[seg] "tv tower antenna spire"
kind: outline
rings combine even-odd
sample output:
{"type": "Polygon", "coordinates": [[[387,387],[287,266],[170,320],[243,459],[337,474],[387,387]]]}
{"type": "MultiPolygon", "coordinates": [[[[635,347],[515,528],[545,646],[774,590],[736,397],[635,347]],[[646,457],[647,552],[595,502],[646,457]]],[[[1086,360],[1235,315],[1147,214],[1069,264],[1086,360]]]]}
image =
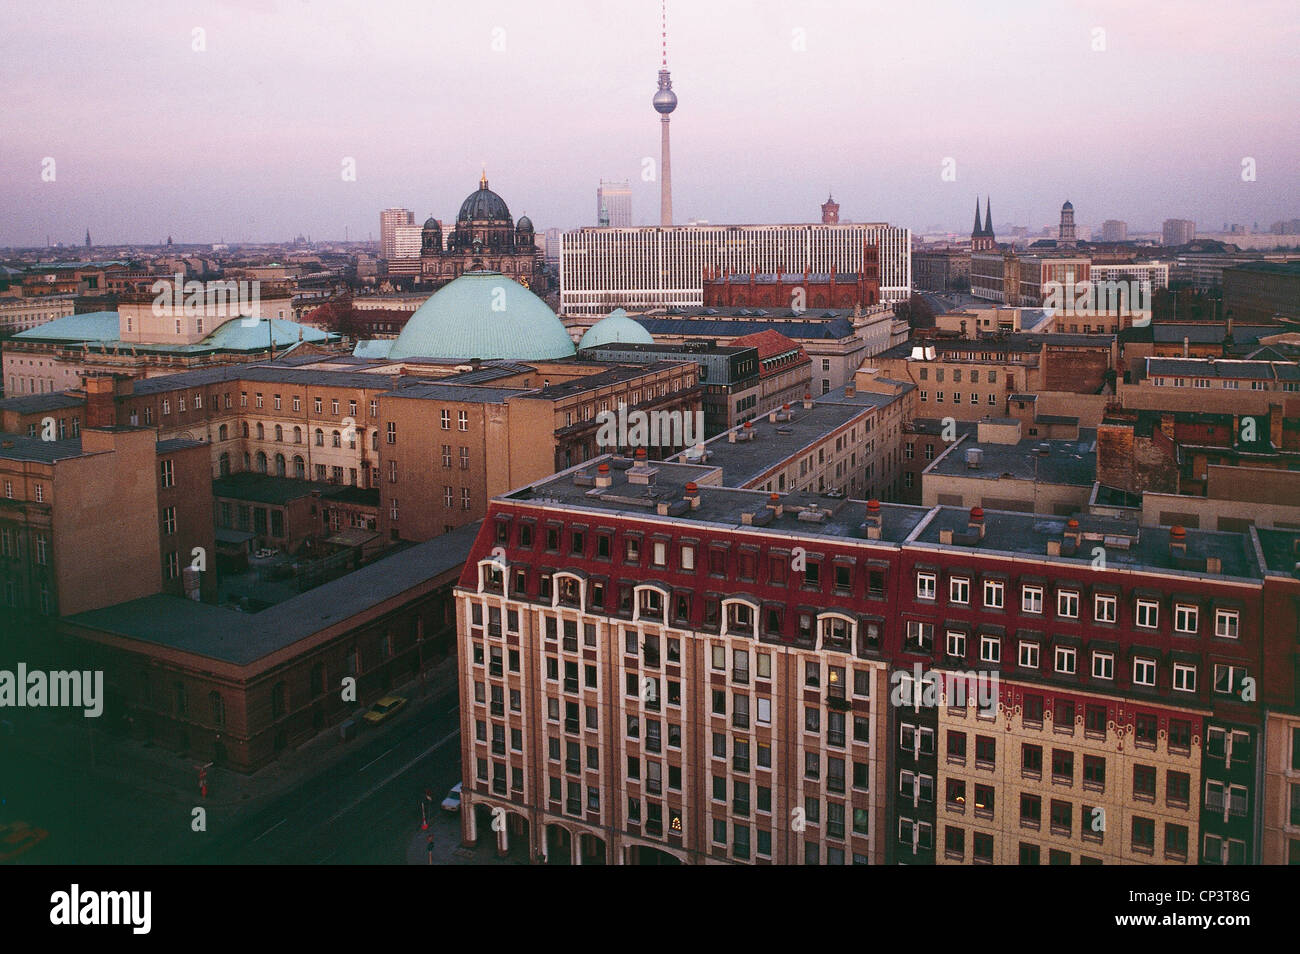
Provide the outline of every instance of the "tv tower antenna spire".
{"type": "Polygon", "coordinates": [[[658,74],[658,88],[653,100],[653,107],[661,116],[661,157],[660,172],[661,194],[661,226],[672,226],[670,143],[670,114],[675,110],[678,100],[673,90],[667,60],[666,0],[661,0],[661,68],[658,74]]]}

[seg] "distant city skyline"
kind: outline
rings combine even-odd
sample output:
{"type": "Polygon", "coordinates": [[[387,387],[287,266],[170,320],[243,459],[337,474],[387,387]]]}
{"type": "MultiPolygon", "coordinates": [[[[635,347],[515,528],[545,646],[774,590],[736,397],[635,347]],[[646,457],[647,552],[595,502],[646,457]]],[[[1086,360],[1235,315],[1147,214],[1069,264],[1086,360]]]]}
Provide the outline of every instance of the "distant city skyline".
{"type": "MultiPolygon", "coordinates": [[[[660,4],[651,1],[614,8],[587,0],[543,8],[514,1],[476,9],[388,3],[385,16],[360,17],[338,3],[287,6],[271,12],[242,1],[204,10],[87,7],[74,19],[58,8],[24,7],[12,12],[4,74],[9,110],[8,147],[0,157],[0,247],[79,246],[88,228],[97,245],[276,241],[308,233],[320,240],[374,239],[378,212],[395,206],[446,220],[473,188],[482,164],[515,216],[526,214],[541,228],[591,225],[591,182],[606,178],[630,180],[635,224],[653,224],[660,184],[642,173],[659,154],[659,123],[649,106],[660,55],[660,4]],[[355,182],[342,176],[348,158],[355,162],[355,182]]],[[[935,223],[961,234],[974,194],[996,196],[998,237],[1011,225],[1050,227],[1068,197],[1082,227],[1122,219],[1133,233],[1158,231],[1166,218],[1191,218],[1199,231],[1292,219],[1300,164],[1300,129],[1269,115],[1276,103],[1299,100],[1292,5],[1268,0],[1238,6],[1226,21],[1219,6],[1196,0],[1162,11],[1134,11],[1115,0],[1048,11],[1026,0],[1000,3],[996,12],[945,2],[922,8],[874,9],[836,0],[805,5],[724,2],[668,5],[673,85],[684,97],[673,117],[674,220],[737,224],[816,222],[830,182],[843,221],[883,221],[921,231],[935,223]],[[1214,61],[1232,63],[1233,83],[1217,82],[1214,61]],[[1247,159],[1254,162],[1254,181],[1242,179],[1247,159]],[[956,178],[943,178],[945,159],[952,159],[956,178]]]]}

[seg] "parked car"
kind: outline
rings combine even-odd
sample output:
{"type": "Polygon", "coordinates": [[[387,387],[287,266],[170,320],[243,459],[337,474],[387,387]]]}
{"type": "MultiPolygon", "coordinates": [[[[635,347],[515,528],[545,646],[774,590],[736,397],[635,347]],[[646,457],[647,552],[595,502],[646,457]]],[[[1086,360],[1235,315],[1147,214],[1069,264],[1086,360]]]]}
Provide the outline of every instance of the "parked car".
{"type": "Polygon", "coordinates": [[[390,695],[379,699],[363,717],[364,721],[372,725],[380,723],[404,707],[408,703],[406,698],[394,695],[390,695]]]}
{"type": "Polygon", "coordinates": [[[458,812],[461,806],[461,801],[462,783],[458,782],[450,791],[447,797],[442,801],[441,806],[444,811],[454,813],[458,812]]]}

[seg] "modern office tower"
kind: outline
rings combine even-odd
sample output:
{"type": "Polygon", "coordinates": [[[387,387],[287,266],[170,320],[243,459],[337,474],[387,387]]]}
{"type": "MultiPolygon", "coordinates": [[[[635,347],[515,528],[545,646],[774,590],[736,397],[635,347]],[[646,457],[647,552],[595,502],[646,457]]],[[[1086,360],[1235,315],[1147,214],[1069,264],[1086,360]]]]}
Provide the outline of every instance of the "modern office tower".
{"type": "Polygon", "coordinates": [[[598,224],[611,227],[628,227],[632,226],[631,199],[631,190],[628,181],[607,181],[602,179],[597,191],[598,224]]]}
{"type": "Polygon", "coordinates": [[[1193,241],[1195,237],[1195,224],[1194,220],[1174,219],[1168,219],[1164,221],[1162,230],[1163,236],[1163,244],[1167,246],[1179,246],[1187,244],[1193,241]]]}
{"type": "Polygon", "coordinates": [[[616,306],[640,310],[669,307],[702,307],[705,268],[720,273],[776,275],[813,274],[858,274],[863,268],[864,248],[878,248],[881,302],[905,300],[910,294],[910,230],[878,222],[830,225],[815,224],[645,227],[618,230],[583,228],[565,233],[561,268],[561,310],[566,314],[606,314],[616,306]]]}
{"type": "Polygon", "coordinates": [[[413,224],[413,214],[409,209],[391,208],[381,211],[381,259],[390,260],[396,257],[395,231],[398,226],[409,225],[413,224]]]}
{"type": "Polygon", "coordinates": [[[1127,223],[1120,220],[1106,220],[1102,226],[1102,235],[1101,237],[1103,242],[1122,242],[1127,241],[1127,223]]]}

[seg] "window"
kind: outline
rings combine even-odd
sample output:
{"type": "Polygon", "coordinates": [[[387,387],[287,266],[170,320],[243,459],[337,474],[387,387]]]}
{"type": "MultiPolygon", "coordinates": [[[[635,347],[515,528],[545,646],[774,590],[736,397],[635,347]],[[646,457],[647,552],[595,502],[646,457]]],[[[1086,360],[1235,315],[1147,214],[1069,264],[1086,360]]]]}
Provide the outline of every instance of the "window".
{"type": "Polygon", "coordinates": [[[1215,664],[1214,671],[1214,693],[1229,695],[1237,695],[1241,693],[1242,682],[1246,675],[1245,667],[1215,664]]]}
{"type": "Polygon", "coordinates": [[[440,413],[441,430],[450,430],[450,411],[444,408],[440,413]]]}
{"type": "Polygon", "coordinates": [[[1079,592],[1070,590],[1062,590],[1057,592],[1057,616],[1064,618],[1079,618],[1079,592]]]}
{"type": "Polygon", "coordinates": [[[1112,623],[1116,622],[1118,601],[1116,595],[1098,594],[1094,596],[1094,621],[1099,622],[1112,623]]]}
{"type": "Polygon", "coordinates": [[[1037,642],[1027,641],[1021,641],[1019,644],[1019,657],[1018,661],[1021,668],[1034,669],[1038,669],[1040,664],[1040,655],[1041,647],[1037,642]]]}
{"type": "Polygon", "coordinates": [[[1156,682],[1156,660],[1146,657],[1138,657],[1134,659],[1133,672],[1133,683],[1141,686],[1154,686],[1156,682]]]}
{"type": "Polygon", "coordinates": [[[1173,663],[1173,688],[1178,691],[1191,692],[1196,692],[1196,666],[1182,663],[1173,663]]]}
{"type": "Polygon", "coordinates": [[[1215,637],[1238,639],[1240,614],[1237,610],[1216,610],[1215,617],[1215,637]]]}
{"type": "Polygon", "coordinates": [[[1092,677],[1099,679],[1105,679],[1109,680],[1114,678],[1114,654],[1106,652],[1093,652],[1092,657],[1092,677]]]}
{"type": "Polygon", "coordinates": [[[1022,613],[1041,614],[1043,610],[1043,587],[1036,585],[1027,585],[1022,588],[1022,613]]]}
{"type": "Polygon", "coordinates": [[[1001,641],[1000,637],[985,634],[980,637],[980,658],[982,662],[996,663],[1000,663],[1001,645],[1001,641]]]}
{"type": "Polygon", "coordinates": [[[992,609],[1002,609],[1004,605],[1004,595],[1005,585],[1002,581],[992,580],[985,580],[983,586],[983,600],[985,608],[992,609]]]}
{"type": "MultiPolygon", "coordinates": [[[[173,461],[169,460],[163,460],[160,465],[161,473],[161,484],[163,488],[170,488],[175,486],[174,467],[173,461]]],[[[41,486],[39,482],[36,486],[37,495],[36,498],[38,502],[42,500],[43,495],[41,486]]]]}
{"type": "Polygon", "coordinates": [[[948,631],[946,635],[946,648],[948,656],[959,658],[964,658],[966,654],[966,635],[958,631],[948,631]]]}
{"type": "Polygon", "coordinates": [[[462,410],[458,412],[458,430],[464,432],[468,431],[468,411],[462,410]]]}
{"type": "Polygon", "coordinates": [[[969,598],[970,582],[968,578],[960,577],[952,577],[950,580],[950,592],[949,599],[951,603],[962,605],[969,604],[969,598]]]}
{"type": "Polygon", "coordinates": [[[1157,628],[1159,604],[1155,601],[1139,599],[1136,605],[1136,626],[1151,629],[1157,628]]]}
{"type": "Polygon", "coordinates": [[[922,572],[917,574],[917,586],[916,593],[917,599],[928,600],[932,600],[936,599],[936,577],[934,573],[922,572]]]}
{"type": "Polygon", "coordinates": [[[1077,656],[1077,650],[1072,647],[1055,647],[1055,671],[1060,674],[1071,675],[1076,674],[1077,656]]]}
{"type": "Polygon", "coordinates": [[[396,426],[395,422],[389,421],[386,426],[386,437],[387,443],[391,445],[396,443],[396,426]]]}
{"type": "Polygon", "coordinates": [[[1194,634],[1198,631],[1199,611],[1196,606],[1185,604],[1175,604],[1174,625],[1175,632],[1182,634],[1194,634]]]}

